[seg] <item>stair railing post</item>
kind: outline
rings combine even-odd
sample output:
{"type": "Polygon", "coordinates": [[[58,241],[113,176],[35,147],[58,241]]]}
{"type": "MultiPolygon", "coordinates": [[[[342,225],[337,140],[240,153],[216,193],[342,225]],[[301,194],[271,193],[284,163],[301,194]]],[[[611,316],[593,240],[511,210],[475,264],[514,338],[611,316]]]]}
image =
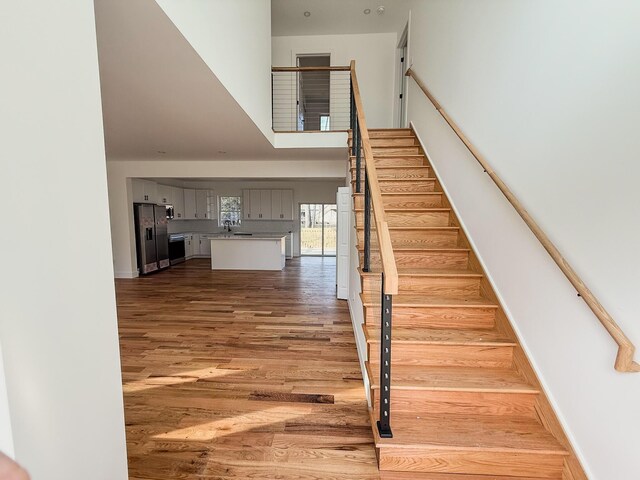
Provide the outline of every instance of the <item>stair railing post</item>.
{"type": "Polygon", "coordinates": [[[380,359],[380,372],[379,419],[377,422],[378,433],[381,438],[392,438],[393,436],[390,425],[391,387],[391,331],[392,309],[392,296],[385,293],[385,282],[384,273],[381,273],[381,326],[380,359]]]}
{"type": "Polygon", "coordinates": [[[370,253],[371,231],[371,206],[370,189],[367,172],[365,168],[364,202],[364,251],[363,272],[370,272],[370,253]]]}

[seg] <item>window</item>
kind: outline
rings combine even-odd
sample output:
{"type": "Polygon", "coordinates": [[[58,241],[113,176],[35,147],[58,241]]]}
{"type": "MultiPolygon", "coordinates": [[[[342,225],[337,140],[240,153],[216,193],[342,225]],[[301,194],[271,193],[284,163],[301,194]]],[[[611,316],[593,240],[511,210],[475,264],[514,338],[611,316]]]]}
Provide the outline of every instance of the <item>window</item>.
{"type": "Polygon", "coordinates": [[[241,196],[219,196],[219,225],[224,226],[226,221],[229,221],[233,225],[240,225],[242,212],[241,205],[241,196]]]}
{"type": "Polygon", "coordinates": [[[320,130],[323,131],[329,131],[330,129],[330,116],[328,115],[320,115],[320,130]]]}

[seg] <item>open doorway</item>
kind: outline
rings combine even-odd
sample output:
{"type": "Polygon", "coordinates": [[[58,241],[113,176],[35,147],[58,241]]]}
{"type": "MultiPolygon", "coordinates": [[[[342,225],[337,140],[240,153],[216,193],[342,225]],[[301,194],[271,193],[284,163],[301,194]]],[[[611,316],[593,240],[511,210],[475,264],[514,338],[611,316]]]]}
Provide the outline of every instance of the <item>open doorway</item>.
{"type": "Polygon", "coordinates": [[[408,52],[408,23],[400,38],[398,46],[397,54],[399,62],[398,75],[398,87],[399,95],[397,112],[398,110],[397,124],[398,128],[402,128],[406,127],[406,112],[407,90],[407,78],[405,75],[409,65],[408,52]]]}
{"type": "Polygon", "coordinates": [[[314,55],[297,55],[297,66],[309,68],[310,70],[300,72],[298,86],[298,131],[330,130],[330,72],[326,70],[313,71],[313,67],[330,67],[330,56],[325,54],[316,54],[314,55]]]}
{"type": "Polygon", "coordinates": [[[300,204],[300,250],[301,256],[336,256],[337,208],[336,204],[300,204]]]}

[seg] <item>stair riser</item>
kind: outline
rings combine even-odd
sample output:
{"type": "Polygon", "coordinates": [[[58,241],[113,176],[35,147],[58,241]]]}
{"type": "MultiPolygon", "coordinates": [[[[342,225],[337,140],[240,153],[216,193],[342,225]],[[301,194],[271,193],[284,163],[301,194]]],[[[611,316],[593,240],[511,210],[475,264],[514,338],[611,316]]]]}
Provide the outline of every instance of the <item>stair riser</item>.
{"type": "MultiPolygon", "coordinates": [[[[431,296],[450,297],[473,297],[480,295],[480,288],[481,278],[453,277],[434,277],[401,275],[399,278],[399,294],[422,294],[431,296]]],[[[381,286],[381,276],[377,274],[375,275],[362,275],[362,292],[380,292],[381,286]]]]}
{"type": "MultiPolygon", "coordinates": [[[[396,264],[399,268],[407,267],[418,268],[447,269],[466,269],[468,265],[468,252],[464,251],[458,253],[454,252],[436,253],[428,253],[419,251],[411,252],[404,252],[397,249],[394,253],[396,264]]],[[[379,251],[373,250],[370,255],[370,263],[372,267],[379,267],[381,263],[380,255],[379,251]]],[[[360,265],[362,266],[364,258],[363,252],[360,252],[360,265]]]]}
{"type": "MultiPolygon", "coordinates": [[[[392,167],[396,166],[411,167],[427,166],[424,156],[406,155],[406,156],[375,157],[374,159],[376,167],[392,167]]],[[[356,163],[355,158],[351,156],[350,161],[350,167],[355,167],[356,163]]]]}
{"type": "MultiPolygon", "coordinates": [[[[368,132],[370,138],[375,138],[393,136],[415,136],[410,128],[404,128],[402,129],[394,129],[380,130],[370,129],[368,132]]],[[[350,131],[349,135],[352,133],[350,131]]]]}
{"type": "MultiPolygon", "coordinates": [[[[400,327],[422,326],[429,328],[451,328],[455,329],[478,328],[492,328],[495,324],[496,309],[488,308],[422,307],[415,307],[393,306],[393,326],[400,327]]],[[[367,325],[380,327],[380,307],[375,305],[365,307],[365,321],[367,325]]]]}
{"type": "MultiPolygon", "coordinates": [[[[392,364],[401,365],[457,366],[501,368],[511,368],[513,349],[509,346],[486,346],[464,345],[443,345],[417,344],[398,342],[392,342],[392,364]]],[[[379,363],[380,354],[378,342],[368,344],[369,348],[368,357],[370,363],[374,369],[379,363]]]]}
{"type": "Polygon", "coordinates": [[[487,475],[524,476],[540,478],[559,479],[562,474],[564,456],[549,454],[498,452],[489,452],[447,449],[446,447],[437,449],[419,448],[383,448],[378,450],[379,468],[384,471],[397,471],[430,472],[487,475]]]}
{"type": "Polygon", "coordinates": [[[383,147],[379,147],[373,146],[372,149],[374,156],[380,155],[382,156],[393,155],[422,154],[420,146],[405,146],[383,147]]]}
{"type": "MultiPolygon", "coordinates": [[[[386,137],[370,138],[370,143],[372,147],[376,147],[403,146],[418,146],[419,144],[418,140],[414,137],[410,136],[404,136],[396,138],[388,136],[386,137]]],[[[348,143],[349,147],[351,147],[353,139],[349,138],[348,143]]]]}
{"type": "MultiPolygon", "coordinates": [[[[456,247],[458,242],[458,230],[436,230],[432,231],[416,230],[409,230],[395,231],[391,230],[390,232],[393,248],[447,248],[456,247]]],[[[362,249],[364,246],[364,235],[362,227],[357,230],[358,244],[362,249]]],[[[377,248],[377,239],[376,232],[372,231],[371,238],[371,246],[377,248]]]]}
{"type": "MultiPolygon", "coordinates": [[[[378,181],[382,193],[420,193],[433,192],[435,189],[435,179],[427,179],[412,181],[393,180],[386,179],[378,181]]],[[[353,192],[356,192],[355,180],[351,182],[353,192]]],[[[364,185],[364,177],[360,180],[364,185]]]]}
{"type": "MultiPolygon", "coordinates": [[[[425,195],[409,194],[407,195],[394,195],[390,196],[384,195],[382,197],[385,208],[398,209],[405,208],[409,209],[443,207],[442,194],[433,194],[425,195]]],[[[364,209],[364,195],[354,196],[355,209],[364,209]]]]}
{"type": "MultiPolygon", "coordinates": [[[[409,413],[418,416],[422,415],[451,414],[476,415],[491,415],[495,416],[508,415],[517,415],[532,418],[537,418],[535,407],[536,395],[521,393],[487,393],[475,392],[412,390],[397,389],[391,388],[391,414],[393,419],[393,413],[409,413]]],[[[372,403],[375,417],[379,417],[379,389],[375,388],[371,390],[372,403]]],[[[375,381],[378,382],[378,369],[373,372],[375,381]]]]}
{"type": "MultiPolygon", "coordinates": [[[[387,222],[390,227],[438,227],[449,226],[450,220],[450,211],[418,212],[390,212],[385,212],[387,222]]],[[[356,211],[356,221],[358,226],[364,225],[364,211],[356,211]]]]}
{"type": "MultiPolygon", "coordinates": [[[[433,178],[433,175],[429,167],[417,167],[395,168],[376,167],[376,172],[379,180],[394,179],[414,179],[418,181],[429,178],[433,178]]],[[[352,181],[356,181],[356,175],[357,169],[351,168],[352,181]]],[[[365,172],[363,168],[361,168],[361,182],[364,178],[365,172]]]]}

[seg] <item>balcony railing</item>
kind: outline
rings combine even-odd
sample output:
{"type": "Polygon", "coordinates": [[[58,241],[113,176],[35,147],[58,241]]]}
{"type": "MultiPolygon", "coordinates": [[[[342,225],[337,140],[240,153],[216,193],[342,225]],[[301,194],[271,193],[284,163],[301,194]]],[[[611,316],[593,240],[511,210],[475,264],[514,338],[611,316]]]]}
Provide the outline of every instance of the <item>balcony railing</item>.
{"type": "Polygon", "coordinates": [[[317,67],[272,67],[272,122],[273,130],[277,132],[301,132],[346,131],[350,128],[351,111],[350,90],[351,75],[349,66],[317,67]]]}

